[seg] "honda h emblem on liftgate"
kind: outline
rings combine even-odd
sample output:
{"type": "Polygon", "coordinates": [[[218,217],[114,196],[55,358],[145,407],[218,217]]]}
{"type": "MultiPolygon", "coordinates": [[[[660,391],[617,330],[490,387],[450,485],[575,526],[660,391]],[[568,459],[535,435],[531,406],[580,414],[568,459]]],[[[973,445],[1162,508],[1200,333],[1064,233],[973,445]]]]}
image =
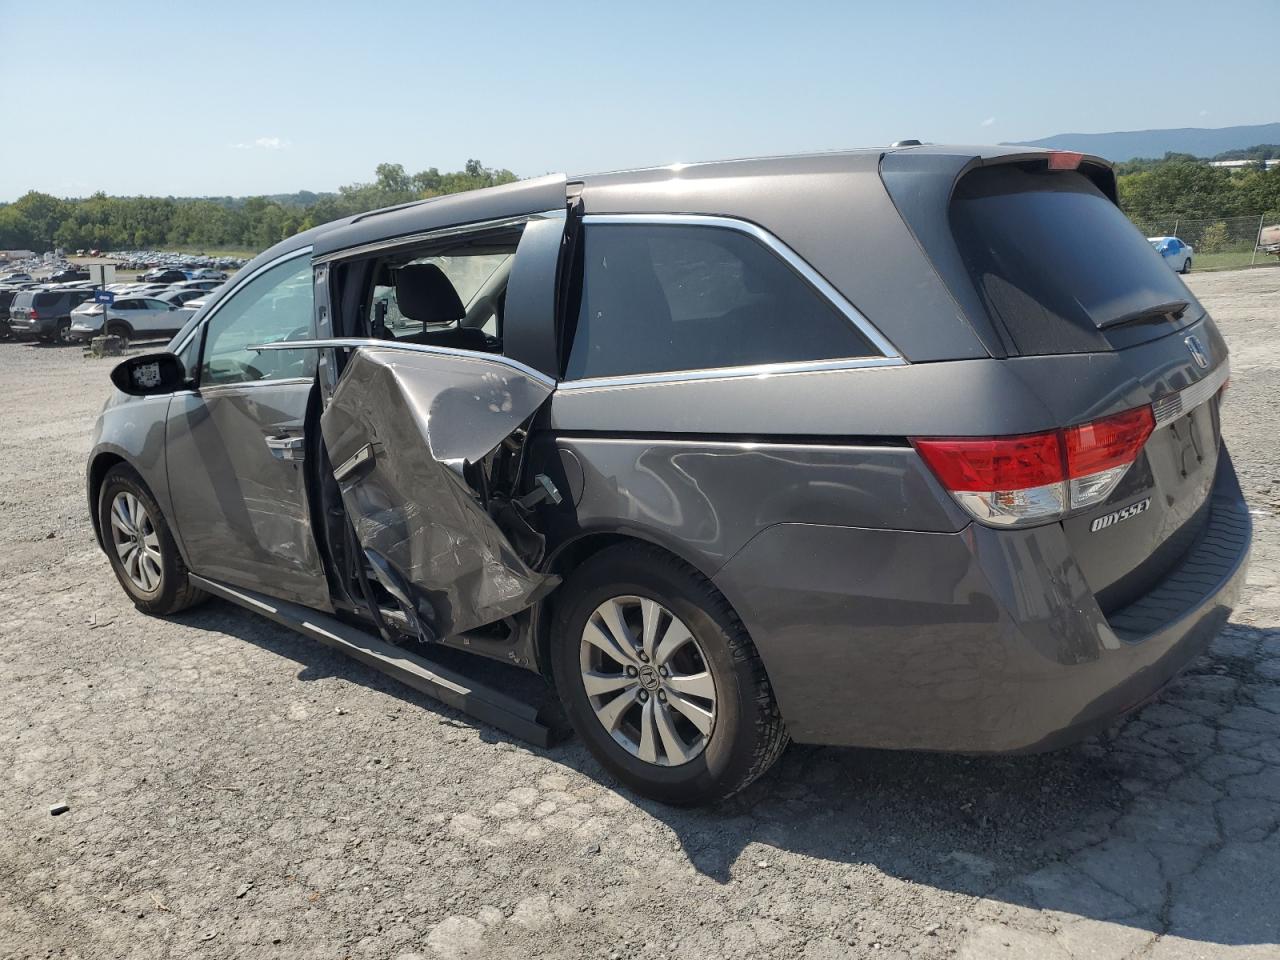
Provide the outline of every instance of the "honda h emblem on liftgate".
{"type": "Polygon", "coordinates": [[[1207,368],[1209,364],[1208,358],[1203,346],[1199,340],[1194,334],[1186,337],[1184,341],[1197,365],[1201,368],[1207,368]]]}

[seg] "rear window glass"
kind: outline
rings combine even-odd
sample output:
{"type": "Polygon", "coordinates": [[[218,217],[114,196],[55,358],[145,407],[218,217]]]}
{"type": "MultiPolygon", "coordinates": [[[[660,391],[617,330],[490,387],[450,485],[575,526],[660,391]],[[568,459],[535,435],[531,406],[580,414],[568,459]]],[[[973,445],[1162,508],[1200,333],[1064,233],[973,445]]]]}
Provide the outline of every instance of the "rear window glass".
{"type": "Polygon", "coordinates": [[[876,355],[876,351],[850,321],[768,248],[741,232],[725,228],[689,225],[593,224],[584,229],[581,302],[564,375],[570,379],[876,355]]]}
{"type": "MultiPolygon", "coordinates": [[[[951,226],[970,277],[994,319],[1003,324],[1021,354],[1042,354],[1092,351],[1109,348],[1098,330],[1121,317],[1180,300],[1191,304],[1178,325],[1193,323],[1201,315],[1186,287],[1122,212],[1081,173],[1031,172],[1007,165],[976,170],[960,180],[951,205],[951,226]]],[[[1169,332],[1173,328],[1167,320],[1142,325],[1149,339],[1169,332]]],[[[1133,330],[1126,330],[1125,342],[1134,342],[1133,330]]]]}

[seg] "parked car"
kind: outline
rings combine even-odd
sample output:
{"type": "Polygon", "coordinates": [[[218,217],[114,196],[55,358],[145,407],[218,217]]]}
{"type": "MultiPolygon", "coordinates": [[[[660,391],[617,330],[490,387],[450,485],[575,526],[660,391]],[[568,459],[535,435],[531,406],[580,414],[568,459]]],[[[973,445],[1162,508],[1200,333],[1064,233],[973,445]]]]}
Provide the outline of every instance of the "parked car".
{"type": "Polygon", "coordinates": [[[220,281],[225,281],[228,277],[227,273],[221,270],[206,267],[197,269],[192,272],[192,279],[201,281],[206,280],[220,281]]]}
{"type": "Polygon", "coordinates": [[[86,485],[97,534],[123,589],[141,611],[167,616],[213,594],[265,614],[511,732],[545,744],[553,726],[544,714],[465,667],[466,653],[534,671],[552,683],[574,728],[611,774],[646,796],[683,804],[732,795],[769,768],[788,742],[995,753],[1047,750],[1103,728],[1166,686],[1225,625],[1243,585],[1251,523],[1218,423],[1228,349],[1204,306],[1160,263],[1118,207],[1115,175],[1103,160],[1050,150],[926,146],[529,180],[327,224],[276,244],[213,295],[164,352],[126,359],[94,433],[86,485]]]}
{"type": "Polygon", "coordinates": [[[1280,224],[1265,227],[1260,231],[1258,247],[1264,253],[1280,258],[1280,224]]]}
{"type": "Polygon", "coordinates": [[[33,281],[30,274],[23,272],[12,272],[0,276],[0,284],[10,284],[33,281]]]}
{"type": "Polygon", "coordinates": [[[70,340],[85,341],[105,333],[127,340],[149,340],[173,336],[196,311],[154,297],[135,294],[123,294],[109,305],[93,302],[85,303],[73,311],[67,335],[70,340]]]}
{"type": "Polygon", "coordinates": [[[139,278],[143,283],[172,284],[190,279],[185,271],[177,269],[155,269],[147,272],[139,278]]]}
{"type": "Polygon", "coordinates": [[[206,295],[206,291],[181,287],[174,287],[156,293],[154,298],[176,307],[183,307],[191,301],[202,298],[206,295]]]}
{"type": "Polygon", "coordinates": [[[1192,246],[1185,243],[1175,236],[1165,236],[1163,237],[1148,237],[1148,241],[1157,252],[1161,254],[1167,264],[1177,273],[1188,274],[1192,268],[1194,250],[1192,246]]]}
{"type": "Polygon", "coordinates": [[[9,326],[10,306],[18,290],[11,288],[0,288],[0,339],[8,339],[11,335],[11,331],[9,326]]]}
{"type": "Polygon", "coordinates": [[[174,287],[185,289],[195,290],[207,293],[220,287],[224,281],[209,279],[194,279],[175,284],[174,287]]]}
{"type": "Polygon", "coordinates": [[[9,327],[12,335],[21,339],[36,338],[47,341],[66,341],[71,324],[71,316],[73,309],[92,297],[92,290],[45,290],[35,289],[18,291],[10,304],[9,327]]]}
{"type": "Polygon", "coordinates": [[[76,281],[88,281],[91,277],[87,270],[76,268],[68,268],[56,272],[49,277],[46,282],[53,283],[66,283],[76,281]]]}

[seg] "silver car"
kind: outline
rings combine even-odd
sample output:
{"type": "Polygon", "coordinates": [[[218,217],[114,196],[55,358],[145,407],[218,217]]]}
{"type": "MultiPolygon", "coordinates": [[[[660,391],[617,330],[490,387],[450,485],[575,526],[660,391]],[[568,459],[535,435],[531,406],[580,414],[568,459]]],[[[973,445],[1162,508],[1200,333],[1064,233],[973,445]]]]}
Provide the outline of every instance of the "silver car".
{"type": "Polygon", "coordinates": [[[170,337],[181,328],[196,311],[158,296],[125,293],[116,295],[114,302],[107,304],[88,301],[72,311],[68,339],[83,341],[106,333],[127,340],[153,340],[170,337]]]}

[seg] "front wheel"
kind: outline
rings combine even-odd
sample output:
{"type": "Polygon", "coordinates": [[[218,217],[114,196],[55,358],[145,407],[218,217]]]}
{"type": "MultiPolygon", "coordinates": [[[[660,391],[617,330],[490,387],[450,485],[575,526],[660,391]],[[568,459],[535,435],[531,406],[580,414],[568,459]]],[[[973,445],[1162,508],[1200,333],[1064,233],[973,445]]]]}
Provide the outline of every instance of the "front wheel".
{"type": "Polygon", "coordinates": [[[1183,267],[1181,271],[1182,274],[1189,274],[1191,271],[1191,266],[1192,262],[1189,258],[1184,261],[1183,267]]]}
{"type": "Polygon", "coordinates": [[[566,580],[556,607],[552,641],[552,665],[555,682],[572,725],[601,764],[636,792],[663,802],[682,805],[715,802],[740,791],[769,769],[789,741],[760,657],[743,624],[722,595],[694,569],[655,547],[638,544],[612,547],[589,559],[566,580]]]}
{"type": "Polygon", "coordinates": [[[107,473],[99,493],[98,513],[103,542],[113,569],[122,587],[139,610],[152,615],[170,615],[201,602],[207,595],[190,583],[187,570],[163,515],[150,492],[136,472],[125,464],[117,464],[107,473]]]}

